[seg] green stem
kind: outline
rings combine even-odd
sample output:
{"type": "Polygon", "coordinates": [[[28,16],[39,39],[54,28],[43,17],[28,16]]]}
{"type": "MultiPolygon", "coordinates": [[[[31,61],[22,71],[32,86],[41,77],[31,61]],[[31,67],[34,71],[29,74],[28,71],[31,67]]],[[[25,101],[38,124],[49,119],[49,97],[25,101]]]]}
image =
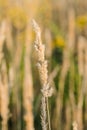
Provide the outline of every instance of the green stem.
{"type": "Polygon", "coordinates": [[[50,119],[50,115],[49,108],[48,97],[46,98],[47,106],[47,112],[48,122],[48,126],[49,130],[51,130],[51,126],[50,119]]]}

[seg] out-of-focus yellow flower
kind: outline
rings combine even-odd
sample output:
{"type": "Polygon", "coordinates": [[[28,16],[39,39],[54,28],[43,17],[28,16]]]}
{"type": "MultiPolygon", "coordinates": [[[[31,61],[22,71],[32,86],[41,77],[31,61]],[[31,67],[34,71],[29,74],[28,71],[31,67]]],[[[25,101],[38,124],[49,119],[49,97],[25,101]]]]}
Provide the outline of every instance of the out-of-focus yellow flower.
{"type": "Polygon", "coordinates": [[[65,41],[63,37],[61,36],[60,36],[56,37],[56,39],[55,46],[58,47],[63,48],[65,45],[65,41]]]}
{"type": "Polygon", "coordinates": [[[14,8],[9,9],[8,13],[10,18],[12,22],[14,27],[18,29],[21,29],[25,27],[27,20],[27,16],[25,12],[22,8],[18,7],[14,7],[14,8]]]}
{"type": "Polygon", "coordinates": [[[0,0],[0,8],[6,8],[8,5],[8,0],[0,0]]]}
{"type": "Polygon", "coordinates": [[[83,16],[78,16],[76,20],[76,23],[79,28],[82,29],[87,25],[87,15],[81,15],[83,16]]]}

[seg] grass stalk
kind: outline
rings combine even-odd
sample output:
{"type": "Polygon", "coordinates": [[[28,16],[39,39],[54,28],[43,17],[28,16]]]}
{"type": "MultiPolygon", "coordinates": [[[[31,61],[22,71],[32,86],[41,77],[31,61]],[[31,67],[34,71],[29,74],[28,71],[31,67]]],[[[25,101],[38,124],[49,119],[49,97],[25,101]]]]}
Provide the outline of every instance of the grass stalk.
{"type": "Polygon", "coordinates": [[[48,102],[48,96],[49,98],[52,94],[52,89],[49,85],[48,78],[48,71],[47,69],[48,65],[46,60],[45,59],[45,47],[42,43],[41,36],[41,32],[40,28],[36,22],[37,21],[33,20],[33,27],[36,34],[35,48],[37,55],[37,65],[40,77],[42,87],[41,90],[42,94],[41,105],[41,120],[42,130],[47,130],[47,129],[51,130],[50,117],[48,102]]]}

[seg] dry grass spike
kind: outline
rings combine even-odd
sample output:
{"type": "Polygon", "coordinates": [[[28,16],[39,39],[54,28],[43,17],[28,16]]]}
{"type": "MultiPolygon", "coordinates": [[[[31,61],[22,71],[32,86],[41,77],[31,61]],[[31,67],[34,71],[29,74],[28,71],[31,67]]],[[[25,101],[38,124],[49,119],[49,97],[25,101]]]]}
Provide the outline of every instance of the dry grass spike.
{"type": "Polygon", "coordinates": [[[53,90],[50,86],[48,80],[48,69],[47,71],[48,64],[46,59],[45,61],[45,46],[46,45],[42,44],[41,36],[41,32],[40,28],[34,19],[33,22],[32,20],[34,30],[36,34],[35,48],[37,55],[37,65],[39,73],[42,86],[41,90],[42,94],[41,105],[41,122],[42,128],[43,130],[47,130],[48,127],[49,129],[50,130],[51,130],[50,121],[50,117],[48,103],[48,97],[52,96],[53,90]]]}

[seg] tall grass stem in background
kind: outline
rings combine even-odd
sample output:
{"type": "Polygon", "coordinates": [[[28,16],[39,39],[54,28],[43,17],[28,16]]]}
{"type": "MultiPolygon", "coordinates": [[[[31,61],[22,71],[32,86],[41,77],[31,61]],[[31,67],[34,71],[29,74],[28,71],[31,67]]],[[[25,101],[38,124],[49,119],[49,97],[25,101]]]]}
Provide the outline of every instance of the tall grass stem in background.
{"type": "Polygon", "coordinates": [[[9,107],[9,94],[8,90],[9,92],[8,84],[7,71],[6,62],[4,58],[3,49],[4,42],[6,37],[5,33],[6,31],[6,21],[3,21],[0,29],[0,114],[2,118],[1,127],[2,125],[2,130],[8,130],[8,126],[7,128],[8,124],[9,112],[8,105],[9,107]]]}

